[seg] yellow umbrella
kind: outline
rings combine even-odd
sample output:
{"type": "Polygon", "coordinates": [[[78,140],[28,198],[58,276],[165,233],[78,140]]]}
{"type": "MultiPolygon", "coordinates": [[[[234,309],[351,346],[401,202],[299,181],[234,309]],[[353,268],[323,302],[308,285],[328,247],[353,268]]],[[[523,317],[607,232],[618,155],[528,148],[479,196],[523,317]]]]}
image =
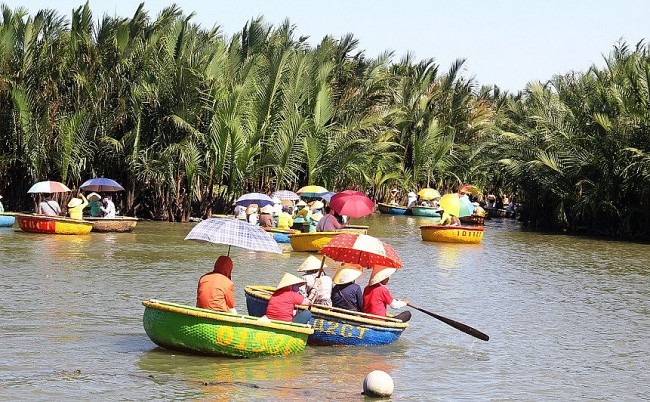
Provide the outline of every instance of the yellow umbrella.
{"type": "Polygon", "coordinates": [[[437,190],[430,188],[425,188],[423,189],[422,189],[417,193],[419,197],[423,200],[427,201],[436,199],[441,197],[441,195],[437,190]]]}
{"type": "Polygon", "coordinates": [[[321,196],[322,195],[328,192],[329,191],[325,188],[321,186],[313,185],[309,185],[304,187],[303,187],[296,192],[297,193],[302,197],[312,198],[321,196]]]}
{"type": "Polygon", "coordinates": [[[439,202],[440,207],[444,208],[444,211],[452,215],[459,217],[469,216],[472,215],[474,207],[467,197],[460,197],[458,193],[451,193],[443,195],[439,202]]]}

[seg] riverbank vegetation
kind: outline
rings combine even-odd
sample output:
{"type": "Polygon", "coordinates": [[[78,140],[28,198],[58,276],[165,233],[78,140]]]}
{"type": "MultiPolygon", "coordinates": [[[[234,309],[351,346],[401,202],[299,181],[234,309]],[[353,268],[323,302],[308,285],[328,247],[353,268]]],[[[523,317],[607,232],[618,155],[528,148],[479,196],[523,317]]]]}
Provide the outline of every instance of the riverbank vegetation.
{"type": "Polygon", "coordinates": [[[74,189],[91,177],[112,177],[128,190],[119,198],[123,212],[147,218],[177,221],[224,211],[239,195],[251,191],[270,192],[314,183],[335,190],[357,188],[381,201],[393,185],[408,191],[428,186],[451,192],[463,183],[473,183],[488,192],[516,195],[523,221],[534,229],[568,231],[647,240],[650,236],[650,63],[647,44],[616,44],[606,59],[606,67],[554,76],[545,83],[532,83],[514,95],[463,76],[463,59],[446,68],[432,59],[416,60],[410,56],[395,61],[390,51],[373,59],[366,56],[354,36],[326,37],[312,48],[288,21],[274,28],[258,17],[230,38],[219,30],[200,27],[174,5],[152,18],[141,5],[130,18],[104,16],[97,20],[86,5],[74,10],[69,18],[49,9],[32,14],[3,5],[0,18],[0,188],[6,205],[17,210],[32,208],[33,201],[26,191],[36,180],[60,180],[74,189]]]}

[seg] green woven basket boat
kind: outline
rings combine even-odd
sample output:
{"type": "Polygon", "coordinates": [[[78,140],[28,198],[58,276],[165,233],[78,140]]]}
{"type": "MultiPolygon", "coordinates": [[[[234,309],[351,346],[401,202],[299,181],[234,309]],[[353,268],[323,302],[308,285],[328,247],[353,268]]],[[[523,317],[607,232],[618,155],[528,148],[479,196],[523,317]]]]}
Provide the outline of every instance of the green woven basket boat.
{"type": "Polygon", "coordinates": [[[145,331],[152,341],[163,348],[199,354],[232,357],[254,357],[276,355],[285,355],[302,352],[305,348],[308,336],[314,332],[308,325],[272,320],[263,320],[257,317],[219,312],[151,299],[142,302],[145,307],[143,322],[145,331]]]}

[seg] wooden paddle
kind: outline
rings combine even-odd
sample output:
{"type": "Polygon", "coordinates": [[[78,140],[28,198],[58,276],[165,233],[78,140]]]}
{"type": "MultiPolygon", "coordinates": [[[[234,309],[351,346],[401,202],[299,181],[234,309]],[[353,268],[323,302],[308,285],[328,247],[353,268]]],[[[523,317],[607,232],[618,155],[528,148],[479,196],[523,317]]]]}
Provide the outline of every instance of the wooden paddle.
{"type": "Polygon", "coordinates": [[[435,318],[459,330],[468,334],[484,341],[489,341],[489,336],[476,329],[464,324],[448,318],[439,315],[423,309],[409,302],[406,304],[411,307],[435,318]]]}

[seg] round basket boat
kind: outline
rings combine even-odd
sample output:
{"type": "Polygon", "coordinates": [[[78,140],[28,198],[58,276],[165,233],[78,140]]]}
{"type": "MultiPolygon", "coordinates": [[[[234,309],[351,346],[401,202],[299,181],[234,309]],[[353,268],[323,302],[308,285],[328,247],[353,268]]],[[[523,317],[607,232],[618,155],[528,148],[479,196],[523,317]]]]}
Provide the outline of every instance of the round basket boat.
{"type": "Polygon", "coordinates": [[[406,215],[408,211],[408,207],[389,204],[381,203],[377,203],[377,207],[380,213],[384,214],[395,215],[406,215]]]}
{"type": "Polygon", "coordinates": [[[92,231],[97,232],[128,232],[132,231],[135,227],[138,221],[138,219],[134,217],[121,216],[117,216],[114,218],[92,217],[84,217],[84,219],[89,221],[93,223],[92,231]]]}
{"type": "MultiPolygon", "coordinates": [[[[390,344],[397,340],[409,324],[390,317],[385,317],[342,309],[328,306],[314,305],[310,308],[312,315],[310,322],[315,332],[310,335],[307,342],[311,345],[332,346],[370,346],[390,344]]],[[[261,316],[265,314],[270,297],[276,288],[271,286],[246,286],[245,291],[246,301],[249,314],[255,316],[261,316]]],[[[298,306],[299,309],[306,309],[306,306],[298,306]]]]}
{"type": "Polygon", "coordinates": [[[146,333],[152,341],[163,348],[198,354],[231,357],[252,357],[280,355],[303,352],[308,336],[314,332],[308,325],[272,320],[264,320],[257,317],[214,311],[173,303],[150,299],[143,302],[145,309],[143,317],[143,325],[146,333]]]}
{"type": "Polygon", "coordinates": [[[294,251],[309,252],[318,251],[322,248],[334,237],[341,232],[312,232],[310,233],[301,233],[288,235],[292,247],[294,251]]]}
{"type": "Polygon", "coordinates": [[[420,226],[422,239],[423,241],[440,242],[465,243],[480,243],[483,237],[484,231],[484,226],[454,226],[432,225],[426,225],[424,226],[420,226]]]}
{"type": "Polygon", "coordinates": [[[16,214],[16,219],[21,229],[26,232],[49,234],[81,235],[90,233],[93,226],[92,222],[81,220],[77,220],[65,217],[41,215],[39,214],[16,214]]]}

